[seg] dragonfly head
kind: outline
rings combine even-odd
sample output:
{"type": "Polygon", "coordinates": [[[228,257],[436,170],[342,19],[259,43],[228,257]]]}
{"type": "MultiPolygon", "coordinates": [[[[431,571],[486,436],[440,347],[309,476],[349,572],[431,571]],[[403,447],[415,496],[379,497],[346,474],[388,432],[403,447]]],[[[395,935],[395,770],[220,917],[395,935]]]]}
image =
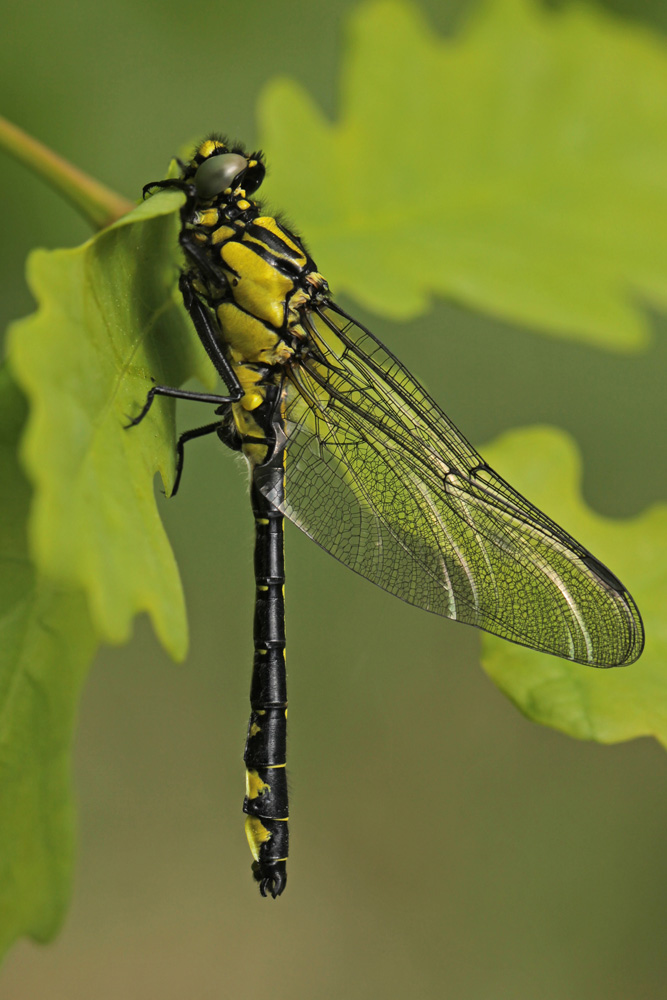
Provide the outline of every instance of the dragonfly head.
{"type": "Polygon", "coordinates": [[[253,194],[260,186],[265,174],[265,167],[261,152],[248,154],[240,144],[231,145],[227,141],[217,137],[210,137],[198,146],[190,163],[184,169],[183,180],[194,182],[198,198],[202,201],[228,204],[253,194]]]}

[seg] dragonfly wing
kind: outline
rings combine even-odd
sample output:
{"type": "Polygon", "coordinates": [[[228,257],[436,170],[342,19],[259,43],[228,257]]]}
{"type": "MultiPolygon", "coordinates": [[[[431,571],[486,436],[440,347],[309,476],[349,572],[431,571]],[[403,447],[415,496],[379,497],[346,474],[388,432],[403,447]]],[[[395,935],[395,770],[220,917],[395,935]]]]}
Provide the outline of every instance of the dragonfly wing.
{"type": "Polygon", "coordinates": [[[312,347],[288,372],[284,415],[287,440],[284,499],[274,498],[287,517],[345,565],[401,599],[429,611],[467,623],[517,643],[594,666],[607,667],[634,662],[643,648],[643,626],[636,605],[619,580],[595,557],[491,470],[426,392],[373,335],[332,304],[309,314],[306,321],[312,347]]]}

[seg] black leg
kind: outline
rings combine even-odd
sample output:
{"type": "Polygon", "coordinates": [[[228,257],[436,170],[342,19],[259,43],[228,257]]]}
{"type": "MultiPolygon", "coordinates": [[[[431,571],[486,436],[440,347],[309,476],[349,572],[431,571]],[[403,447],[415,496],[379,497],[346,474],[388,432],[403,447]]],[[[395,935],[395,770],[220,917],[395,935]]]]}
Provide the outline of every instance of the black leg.
{"type": "Polygon", "coordinates": [[[219,289],[220,295],[226,295],[228,291],[228,283],[225,275],[221,268],[214,265],[208,256],[205,246],[194,240],[191,230],[187,229],[184,224],[179,236],[179,243],[186,258],[191,260],[194,264],[196,273],[213,287],[219,289]]]}
{"type": "Polygon", "coordinates": [[[214,394],[195,392],[164,386],[156,385],[149,390],[144,406],[139,414],[126,425],[125,430],[139,424],[147,414],[153,402],[154,398],[158,395],[219,405],[229,404],[237,399],[214,394]]]}
{"type": "Polygon", "coordinates": [[[230,363],[227,358],[220,340],[220,330],[213,322],[210,312],[203,304],[192,287],[192,280],[187,273],[182,272],[179,282],[179,287],[183,297],[185,307],[191,317],[197,333],[210,359],[229,390],[231,403],[239,401],[243,395],[240,383],[230,363]]]}
{"type": "Polygon", "coordinates": [[[176,448],[177,456],[175,480],[170,497],[174,497],[178,490],[182,475],[184,463],[184,448],[186,443],[191,440],[216,432],[220,425],[220,420],[216,422],[194,429],[185,432],[179,437],[176,448]]]}
{"type": "MultiPolygon", "coordinates": [[[[218,373],[228,388],[232,402],[238,402],[243,394],[239,381],[226,355],[220,340],[220,331],[213,319],[210,312],[202,302],[194,288],[192,278],[186,270],[180,274],[179,285],[185,307],[191,318],[201,342],[218,373]]],[[[204,248],[199,246],[193,238],[187,224],[196,200],[196,191],[193,184],[175,178],[154,182],[144,187],[144,197],[154,189],[174,188],[182,190],[186,196],[186,201],[181,210],[181,231],[179,237],[179,242],[186,257],[193,261],[198,273],[215,286],[220,286],[220,294],[224,294],[226,281],[222,269],[213,266],[204,248]]]]}
{"type": "Polygon", "coordinates": [[[150,183],[144,186],[142,190],[142,195],[144,199],[153,191],[157,189],[178,189],[182,191],[191,198],[192,196],[189,190],[191,187],[194,194],[194,186],[188,184],[179,178],[172,178],[170,179],[165,179],[150,183]]]}

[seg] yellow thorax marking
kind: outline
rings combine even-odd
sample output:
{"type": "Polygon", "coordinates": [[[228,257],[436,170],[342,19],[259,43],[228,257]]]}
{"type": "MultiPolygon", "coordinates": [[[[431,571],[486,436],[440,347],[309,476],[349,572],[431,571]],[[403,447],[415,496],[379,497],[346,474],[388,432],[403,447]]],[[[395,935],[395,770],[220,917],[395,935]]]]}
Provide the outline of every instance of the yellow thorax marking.
{"type": "Polygon", "coordinates": [[[218,209],[214,208],[210,208],[195,213],[193,221],[196,225],[201,225],[209,227],[214,225],[218,222],[219,214],[218,209]]]}
{"type": "Polygon", "coordinates": [[[301,265],[306,264],[306,257],[301,247],[280,227],[275,218],[268,216],[262,216],[254,219],[254,225],[265,229],[270,232],[284,242],[288,248],[292,251],[294,256],[301,265]]]}
{"type": "Polygon", "coordinates": [[[279,340],[278,335],[270,332],[260,320],[242,311],[234,302],[224,301],[217,307],[217,314],[226,340],[229,345],[232,360],[237,363],[266,361],[273,364],[276,360],[274,356],[279,340]]]}
{"type": "Polygon", "coordinates": [[[235,235],[235,229],[224,225],[217,228],[211,235],[211,241],[214,245],[230,239],[235,235]]]}
{"type": "Polygon", "coordinates": [[[212,154],[217,148],[224,148],[224,144],[216,140],[209,139],[202,143],[198,150],[198,154],[202,157],[206,158],[212,154]]]}
{"type": "Polygon", "coordinates": [[[275,268],[242,242],[230,241],[221,248],[220,255],[225,264],[239,276],[237,285],[232,285],[232,293],[236,302],[249,314],[267,322],[277,328],[282,328],[285,316],[285,301],[288,294],[294,288],[292,280],[279,272],[275,268]]]}

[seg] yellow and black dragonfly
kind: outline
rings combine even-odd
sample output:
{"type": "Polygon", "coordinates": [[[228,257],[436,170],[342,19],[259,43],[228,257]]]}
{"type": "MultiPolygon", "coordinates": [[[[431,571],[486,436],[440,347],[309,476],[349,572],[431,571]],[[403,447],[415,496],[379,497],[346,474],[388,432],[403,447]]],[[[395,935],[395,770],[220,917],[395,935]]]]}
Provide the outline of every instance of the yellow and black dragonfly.
{"type": "Polygon", "coordinates": [[[250,467],[252,507],[256,526],[255,562],[256,594],[251,710],[244,760],[247,769],[246,832],[254,859],[253,871],[262,895],[278,896],[285,888],[288,847],[288,798],[285,766],[287,700],[285,666],[283,521],[284,515],[345,565],[406,602],[534,649],[600,668],[631,664],[643,652],[643,623],[634,601],[618,578],[587,550],[493,471],[410,373],[369,331],[339,307],[300,237],[251,199],[266,173],[262,156],[214,135],[200,144],[189,162],[181,164],[181,177],[147,184],[144,194],[166,186],[183,191],[180,240],[185,262],[179,281],[184,303],[202,343],[227,388],[227,397],[155,385],[132,425],[140,423],[157,394],[215,404],[216,421],[180,436],[175,493],[182,470],[185,443],[214,431],[225,445],[244,454],[250,467]]]}

